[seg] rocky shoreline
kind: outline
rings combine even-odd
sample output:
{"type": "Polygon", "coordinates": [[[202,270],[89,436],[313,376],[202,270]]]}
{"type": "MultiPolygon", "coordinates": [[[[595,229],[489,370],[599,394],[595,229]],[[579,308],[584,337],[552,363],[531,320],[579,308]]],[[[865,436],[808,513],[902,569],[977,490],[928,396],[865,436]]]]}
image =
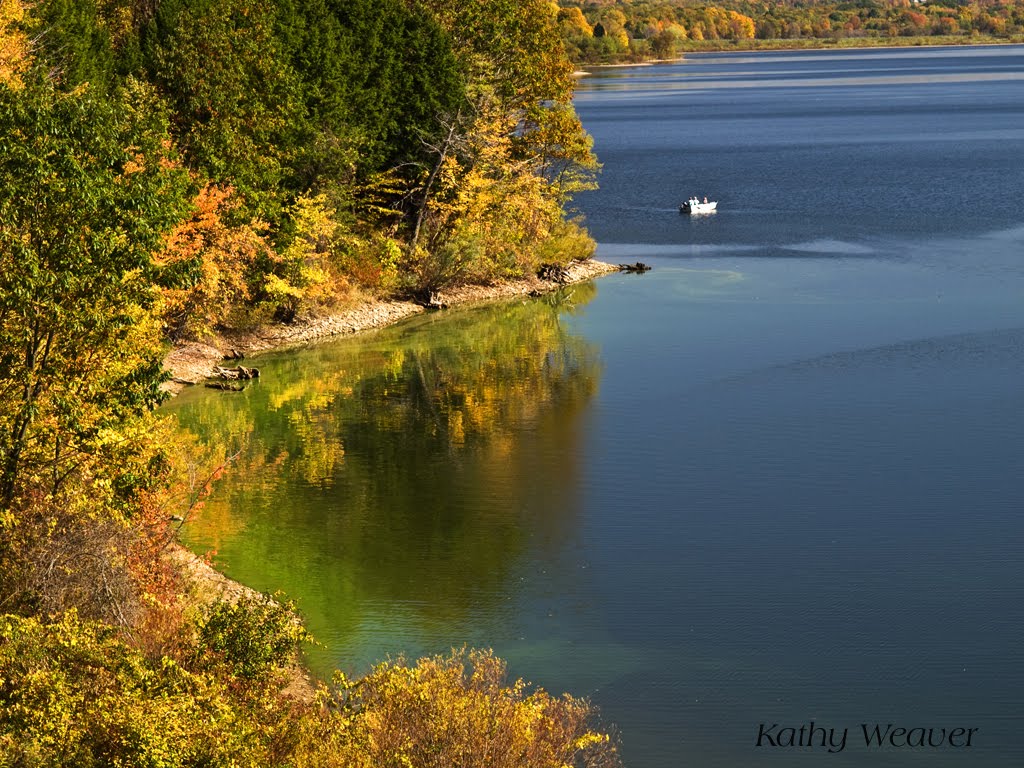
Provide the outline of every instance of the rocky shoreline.
{"type": "MultiPolygon", "coordinates": [[[[321,340],[386,327],[427,310],[423,305],[408,301],[379,300],[366,302],[327,316],[299,320],[291,324],[266,326],[251,331],[223,333],[205,343],[193,342],[175,347],[164,358],[164,367],[173,378],[163,385],[164,390],[174,394],[213,375],[216,367],[225,360],[311,343],[321,340]]],[[[436,292],[432,297],[432,305],[440,307],[462,306],[550,292],[566,284],[582,282],[619,270],[618,266],[590,259],[568,264],[558,279],[544,279],[533,276],[486,285],[468,285],[436,292]]]]}

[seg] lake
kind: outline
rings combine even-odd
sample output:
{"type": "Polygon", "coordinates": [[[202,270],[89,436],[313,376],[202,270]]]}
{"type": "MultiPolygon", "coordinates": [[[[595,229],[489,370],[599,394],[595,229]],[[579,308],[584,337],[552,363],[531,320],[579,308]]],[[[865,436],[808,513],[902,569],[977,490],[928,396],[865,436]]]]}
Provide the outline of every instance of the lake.
{"type": "Polygon", "coordinates": [[[1007,47],[695,55],[680,63],[596,70],[580,80],[576,106],[604,165],[600,188],[576,200],[605,260],[650,263],[645,275],[615,275],[536,300],[432,314],[377,333],[259,359],[264,378],[241,394],[187,391],[169,407],[186,426],[239,457],[186,535],[195,551],[212,550],[225,573],[261,590],[283,590],[295,599],[322,645],[308,655],[314,670],[359,672],[388,654],[430,655],[464,644],[493,647],[518,677],[591,698],[620,732],[626,764],[635,767],[1021,765],[1024,741],[1018,722],[1024,685],[1024,521],[1019,507],[1024,456],[1024,47],[1007,47]],[[974,730],[970,747],[868,747],[860,725],[974,730]],[[785,746],[785,730],[814,725],[849,734],[845,748],[785,746]],[[713,216],[680,216],[677,205],[692,194],[720,201],[713,216]]]}

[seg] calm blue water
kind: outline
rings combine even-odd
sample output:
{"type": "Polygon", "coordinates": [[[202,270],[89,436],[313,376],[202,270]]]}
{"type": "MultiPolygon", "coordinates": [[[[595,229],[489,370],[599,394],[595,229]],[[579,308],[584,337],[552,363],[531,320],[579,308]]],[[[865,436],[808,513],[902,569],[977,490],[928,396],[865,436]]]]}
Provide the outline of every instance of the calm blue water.
{"type": "Polygon", "coordinates": [[[1024,416],[1024,49],[1011,48],[695,56],[679,65],[607,70],[583,79],[576,105],[605,165],[601,189],[578,200],[606,259],[649,262],[655,272],[601,281],[600,294],[575,326],[586,337],[599,338],[605,367],[587,464],[584,532],[607,632],[627,657],[595,697],[625,734],[626,752],[636,765],[1018,765],[1024,757],[1024,741],[1015,718],[1024,681],[1021,486],[1024,416]],[[979,727],[971,750],[866,749],[859,724],[878,721],[905,727],[979,727]],[[812,722],[851,731],[843,753],[754,746],[761,723],[798,727],[812,722]],[[708,217],[680,217],[675,206],[692,193],[720,200],[720,211],[708,217]]]}
{"type": "Polygon", "coordinates": [[[266,358],[264,380],[241,396],[192,391],[173,404],[183,421],[201,433],[241,440],[247,451],[190,530],[193,547],[216,547],[226,572],[262,589],[284,588],[296,598],[325,647],[311,656],[315,667],[358,670],[392,652],[435,653],[464,643],[493,646],[519,674],[552,689],[590,696],[620,731],[627,764],[639,768],[773,766],[1011,766],[1024,764],[1024,737],[1019,726],[1024,686],[1024,523],[1020,511],[1024,412],[1024,48],[992,48],[704,55],[679,64],[603,70],[581,80],[576,106],[604,164],[601,189],[577,200],[606,260],[650,262],[650,274],[609,276],[566,300],[436,316],[373,336],[266,358]],[[867,749],[860,723],[909,728],[977,728],[970,749],[867,749]],[[849,733],[846,750],[754,747],[760,724],[799,727],[812,722],[849,733]],[[677,204],[693,193],[721,201],[713,217],[681,217],[677,204]]]}

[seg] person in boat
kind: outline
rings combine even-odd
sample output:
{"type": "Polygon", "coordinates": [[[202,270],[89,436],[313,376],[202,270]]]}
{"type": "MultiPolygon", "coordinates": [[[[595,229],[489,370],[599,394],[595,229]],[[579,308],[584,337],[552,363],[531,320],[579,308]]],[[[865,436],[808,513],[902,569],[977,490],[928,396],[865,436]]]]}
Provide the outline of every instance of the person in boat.
{"type": "Polygon", "coordinates": [[[704,204],[706,204],[708,203],[708,199],[706,195],[703,200],[704,204]]]}

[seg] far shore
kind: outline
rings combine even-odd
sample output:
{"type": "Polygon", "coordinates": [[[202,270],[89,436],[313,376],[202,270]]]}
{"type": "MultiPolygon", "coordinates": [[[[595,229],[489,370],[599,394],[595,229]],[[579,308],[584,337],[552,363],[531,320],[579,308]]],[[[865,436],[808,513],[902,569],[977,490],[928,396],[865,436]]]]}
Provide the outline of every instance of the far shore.
{"type": "MultiPolygon", "coordinates": [[[[164,357],[164,367],[173,377],[163,385],[164,391],[175,394],[192,385],[201,383],[215,374],[215,368],[226,360],[297,346],[386,327],[427,310],[423,305],[410,301],[384,300],[369,300],[326,315],[301,319],[291,324],[276,324],[243,331],[227,331],[201,342],[191,342],[176,346],[164,357]]],[[[530,276],[488,285],[468,285],[445,289],[434,294],[434,303],[441,307],[455,307],[551,292],[566,284],[584,282],[619,269],[616,265],[590,259],[566,265],[566,279],[562,282],[530,276]]]]}
{"type": "Polygon", "coordinates": [[[584,77],[592,74],[589,69],[602,69],[647,66],[685,62],[687,56],[696,54],[741,52],[746,53],[815,51],[865,51],[922,48],[1000,47],[1024,44],[1024,37],[1003,39],[995,38],[976,38],[946,36],[934,38],[934,42],[928,36],[900,38],[845,38],[835,41],[823,39],[808,39],[804,45],[794,40],[763,41],[755,39],[714,44],[686,49],[680,52],[678,57],[670,59],[643,59],[635,61],[575,62],[574,77],[584,77]],[[877,39],[877,43],[867,42],[877,39]]]}

